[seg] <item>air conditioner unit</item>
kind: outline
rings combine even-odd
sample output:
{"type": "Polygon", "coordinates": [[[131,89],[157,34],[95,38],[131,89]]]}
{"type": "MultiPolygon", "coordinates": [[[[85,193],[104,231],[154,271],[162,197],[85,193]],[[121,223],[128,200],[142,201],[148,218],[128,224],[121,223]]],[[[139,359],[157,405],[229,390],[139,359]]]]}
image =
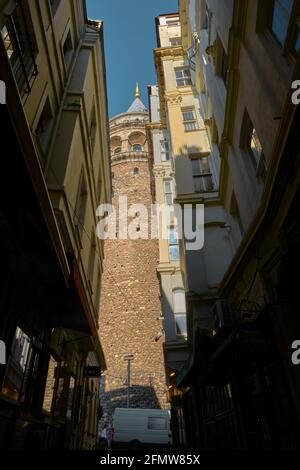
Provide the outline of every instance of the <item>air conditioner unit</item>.
{"type": "Polygon", "coordinates": [[[215,335],[221,331],[227,331],[233,328],[234,322],[233,313],[228,304],[227,300],[217,300],[214,306],[212,311],[213,317],[213,335],[215,335]]]}

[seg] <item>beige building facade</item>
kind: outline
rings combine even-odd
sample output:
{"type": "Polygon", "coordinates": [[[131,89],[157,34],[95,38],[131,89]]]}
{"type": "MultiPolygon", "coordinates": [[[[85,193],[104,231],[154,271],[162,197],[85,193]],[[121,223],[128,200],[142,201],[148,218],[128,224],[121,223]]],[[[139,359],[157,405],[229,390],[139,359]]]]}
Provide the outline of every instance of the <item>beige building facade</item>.
{"type": "MultiPolygon", "coordinates": [[[[193,349],[190,358],[177,378],[177,386],[186,391],[183,398],[188,445],[201,448],[295,448],[299,429],[299,401],[296,397],[299,389],[299,381],[290,357],[290,349],[294,336],[299,334],[299,324],[293,314],[298,302],[293,275],[286,270],[286,262],[299,254],[299,232],[292,220],[298,203],[299,181],[299,167],[292,165],[293,178],[288,168],[299,152],[299,140],[295,139],[299,110],[292,100],[293,82],[299,75],[299,26],[296,19],[299,14],[299,3],[292,1],[191,1],[179,0],[183,53],[190,70],[191,81],[209,140],[210,160],[215,185],[213,199],[203,197],[205,208],[205,244],[192,277],[201,281],[205,272],[208,281],[207,299],[199,295],[197,314],[193,314],[192,303],[188,300],[188,335],[193,349]]],[[[199,283],[195,290],[199,294],[202,288],[199,283]]]]}
{"type": "Polygon", "coordinates": [[[147,130],[149,146],[149,159],[153,165],[152,170],[154,185],[154,202],[159,206],[169,208],[171,216],[169,220],[165,220],[161,215],[159,227],[159,263],[157,269],[161,284],[163,325],[165,337],[164,347],[166,368],[169,385],[171,385],[174,371],[179,371],[187,357],[187,334],[185,288],[181,264],[178,230],[178,222],[174,204],[174,200],[176,193],[176,187],[174,167],[174,162],[170,137],[167,127],[160,122],[160,109],[158,88],[155,84],[148,87],[150,111],[150,122],[147,126],[147,130]],[[163,227],[163,223],[168,225],[163,227]]]}

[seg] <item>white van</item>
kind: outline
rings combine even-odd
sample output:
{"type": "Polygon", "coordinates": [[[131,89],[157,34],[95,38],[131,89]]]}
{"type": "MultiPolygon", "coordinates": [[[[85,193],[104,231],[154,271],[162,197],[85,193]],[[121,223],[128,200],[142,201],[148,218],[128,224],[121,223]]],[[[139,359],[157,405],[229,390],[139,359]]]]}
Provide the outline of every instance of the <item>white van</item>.
{"type": "Polygon", "coordinates": [[[171,414],[169,410],[151,409],[127,408],[116,408],[114,413],[113,422],[113,447],[128,447],[132,449],[137,449],[144,446],[159,445],[166,447],[172,444],[172,435],[170,425],[171,414]]]}

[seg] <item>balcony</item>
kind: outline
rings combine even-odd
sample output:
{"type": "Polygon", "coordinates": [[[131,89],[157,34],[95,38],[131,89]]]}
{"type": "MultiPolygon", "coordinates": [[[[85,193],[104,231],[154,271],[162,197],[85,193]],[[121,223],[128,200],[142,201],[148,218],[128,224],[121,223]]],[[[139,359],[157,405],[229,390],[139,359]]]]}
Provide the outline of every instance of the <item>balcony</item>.
{"type": "Polygon", "coordinates": [[[38,75],[38,71],[35,58],[37,51],[36,43],[32,25],[28,9],[26,2],[18,2],[16,7],[8,17],[6,22],[1,29],[2,38],[14,75],[21,97],[31,92],[32,85],[34,78],[38,75]]]}
{"type": "Polygon", "coordinates": [[[143,150],[142,151],[138,151],[128,150],[129,151],[125,151],[114,154],[111,157],[112,162],[117,163],[115,162],[128,161],[128,160],[135,161],[148,161],[148,152],[143,150]]]}

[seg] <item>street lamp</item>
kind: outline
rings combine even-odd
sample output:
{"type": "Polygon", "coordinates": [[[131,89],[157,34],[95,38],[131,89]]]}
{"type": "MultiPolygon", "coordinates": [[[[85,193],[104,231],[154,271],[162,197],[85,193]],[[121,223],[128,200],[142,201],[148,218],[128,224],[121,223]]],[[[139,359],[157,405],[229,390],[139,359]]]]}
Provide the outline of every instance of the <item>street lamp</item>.
{"type": "Polygon", "coordinates": [[[129,353],[128,353],[124,355],[124,361],[127,361],[127,408],[129,408],[130,396],[131,377],[131,362],[134,358],[134,355],[129,353]]]}

